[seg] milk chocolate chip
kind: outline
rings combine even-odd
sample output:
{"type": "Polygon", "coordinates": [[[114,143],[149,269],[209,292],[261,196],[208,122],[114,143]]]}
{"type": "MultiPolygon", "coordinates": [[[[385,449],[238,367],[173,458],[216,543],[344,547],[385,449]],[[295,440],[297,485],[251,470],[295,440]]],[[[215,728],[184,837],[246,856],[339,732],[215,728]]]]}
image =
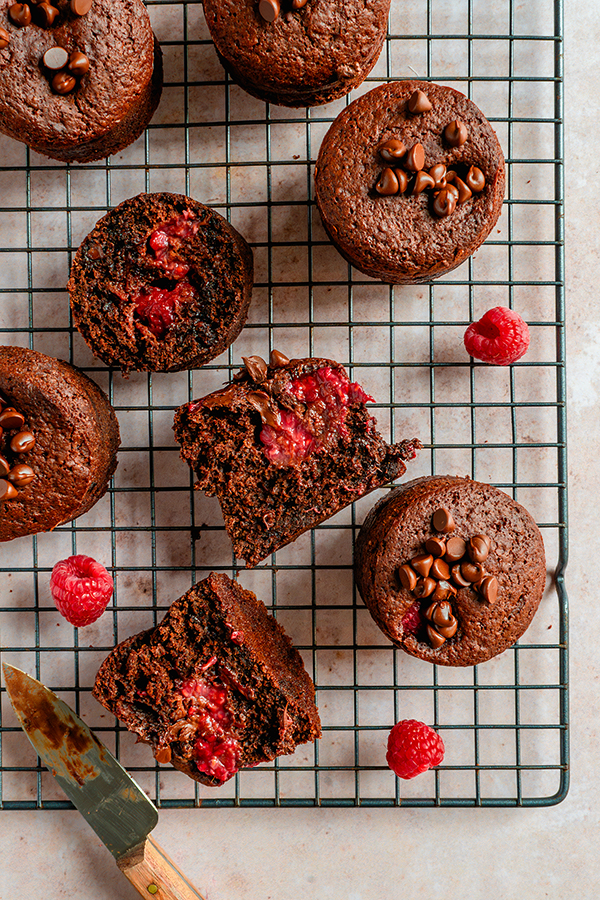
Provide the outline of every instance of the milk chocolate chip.
{"type": "Polygon", "coordinates": [[[69,56],[67,52],[64,48],[57,46],[48,49],[44,54],[42,58],[43,65],[50,71],[58,71],[64,68],[67,64],[69,60],[69,56]]]}
{"type": "Polygon", "coordinates": [[[58,94],[65,95],[73,91],[76,85],[76,81],[74,77],[65,72],[61,71],[52,78],[51,84],[54,91],[58,94]]]}
{"type": "Polygon", "coordinates": [[[444,533],[450,533],[454,531],[456,527],[452,516],[448,510],[444,508],[440,508],[434,512],[432,518],[432,525],[435,530],[444,533]]]}
{"type": "Polygon", "coordinates": [[[78,51],[74,51],[70,56],[68,62],[68,70],[74,75],[79,77],[82,76],[88,72],[90,67],[90,61],[86,55],[78,51]]]}
{"type": "Polygon", "coordinates": [[[416,90],[409,99],[408,106],[409,111],[413,114],[419,114],[431,110],[432,105],[426,94],[420,90],[416,90]]]}
{"type": "Polygon", "coordinates": [[[31,483],[35,478],[35,474],[32,468],[25,464],[17,464],[12,468],[8,474],[8,480],[17,487],[23,487],[31,483]]]}
{"type": "Polygon", "coordinates": [[[395,139],[390,139],[379,147],[379,154],[384,161],[392,163],[397,163],[405,155],[406,151],[405,145],[402,141],[395,139]]]}
{"type": "Polygon", "coordinates": [[[71,10],[74,14],[78,16],[82,16],[87,14],[91,8],[93,0],[70,0],[70,6],[71,10]]]}
{"type": "Polygon", "coordinates": [[[20,3],[12,4],[8,9],[8,15],[13,24],[19,27],[25,27],[31,23],[31,11],[28,5],[20,3]]]}
{"type": "Polygon", "coordinates": [[[479,193],[485,188],[485,177],[481,169],[475,166],[471,166],[465,178],[465,182],[468,188],[474,193],[479,193]]]}
{"type": "Polygon", "coordinates": [[[399,189],[399,184],[395,172],[390,168],[385,168],[382,172],[375,186],[375,190],[382,196],[392,196],[398,193],[399,189]]]}
{"type": "Polygon", "coordinates": [[[260,0],[259,5],[259,12],[263,19],[268,22],[271,23],[275,21],[279,15],[280,11],[280,5],[278,0],[260,0]]]}
{"type": "Polygon", "coordinates": [[[259,383],[266,379],[268,366],[264,359],[256,355],[254,356],[246,357],[242,357],[246,369],[254,382],[259,383]]]}
{"type": "Polygon", "coordinates": [[[424,168],[425,160],[425,155],[423,145],[420,143],[416,143],[407,153],[404,161],[404,165],[406,169],[412,172],[418,172],[424,168]]]}
{"type": "Polygon", "coordinates": [[[468,131],[464,123],[458,120],[454,120],[445,127],[444,132],[444,137],[447,143],[452,147],[457,147],[463,145],[466,141],[468,137],[468,131]]]}
{"type": "Polygon", "coordinates": [[[59,15],[59,11],[57,8],[46,2],[42,2],[34,7],[34,15],[37,23],[41,26],[46,28],[51,26],[59,15]]]}
{"type": "Polygon", "coordinates": [[[290,361],[286,355],[275,349],[270,351],[270,357],[269,362],[271,367],[275,368],[280,367],[287,365],[290,361]]]}
{"type": "Polygon", "coordinates": [[[8,31],[2,27],[0,27],[0,50],[6,48],[10,41],[10,35],[8,31]]]}
{"type": "Polygon", "coordinates": [[[457,200],[456,194],[451,190],[452,185],[448,185],[438,192],[435,197],[432,206],[434,214],[438,217],[441,218],[451,215],[455,208],[456,208],[457,200]]]}

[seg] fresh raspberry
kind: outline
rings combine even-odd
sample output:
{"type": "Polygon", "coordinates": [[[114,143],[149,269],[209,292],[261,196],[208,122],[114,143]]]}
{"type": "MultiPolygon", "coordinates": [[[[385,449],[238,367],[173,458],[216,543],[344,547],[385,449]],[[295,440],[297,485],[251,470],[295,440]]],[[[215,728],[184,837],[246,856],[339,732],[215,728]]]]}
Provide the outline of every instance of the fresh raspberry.
{"type": "Polygon", "coordinates": [[[464,344],[469,355],[486,363],[497,365],[508,365],[520,359],[528,349],[530,341],[529,329],[525,321],[513,310],[503,307],[495,307],[484,314],[480,320],[469,325],[464,336],[464,344]]]}
{"type": "Polygon", "coordinates": [[[56,563],[52,571],[50,582],[50,588],[57,610],[73,625],[79,627],[91,624],[97,620],[104,611],[113,593],[113,580],[103,565],[84,555],[77,555],[56,563]]]}
{"type": "Polygon", "coordinates": [[[398,777],[405,779],[410,779],[441,763],[443,759],[445,749],[441,736],[429,726],[415,720],[410,719],[401,721],[394,726],[389,734],[386,758],[388,764],[398,777]]]}
{"type": "Polygon", "coordinates": [[[404,633],[417,634],[421,627],[423,622],[419,602],[414,602],[404,615],[401,621],[401,626],[404,633]]]}

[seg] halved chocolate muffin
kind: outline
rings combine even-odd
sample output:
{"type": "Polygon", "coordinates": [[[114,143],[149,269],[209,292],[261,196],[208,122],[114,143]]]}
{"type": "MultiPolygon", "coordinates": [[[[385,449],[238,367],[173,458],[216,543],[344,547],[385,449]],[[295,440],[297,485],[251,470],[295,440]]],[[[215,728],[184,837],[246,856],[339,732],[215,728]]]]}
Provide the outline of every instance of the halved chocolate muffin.
{"type": "Polygon", "coordinates": [[[506,494],[493,486],[457,476],[432,476],[414,480],[390,492],[367,515],[355,546],[355,576],[360,593],[374,620],[393,643],[415,657],[442,665],[465,666],[481,663],[506,650],[522,636],[530,624],[542,598],[546,577],[545,553],[541,534],[529,512],[506,494]]]}
{"type": "Polygon", "coordinates": [[[88,511],[106,492],[109,480],[116,468],[120,435],[115,413],[103,391],[86,375],[70,364],[22,347],[0,346],[0,541],[51,530],[88,511]]]}
{"type": "Polygon", "coordinates": [[[292,107],[316,106],[337,99],[362,83],[378,59],[387,31],[390,0],[347,0],[343,4],[337,0],[204,0],[204,11],[208,27],[222,63],[235,82],[251,94],[267,102],[292,107]]]}
{"type": "Polygon", "coordinates": [[[342,365],[331,360],[316,358],[290,360],[278,351],[272,351],[269,365],[257,355],[245,359],[245,366],[227,387],[178,408],[173,429],[181,447],[181,454],[199,477],[194,487],[218,498],[235,553],[250,567],[362,496],[405,473],[405,460],[413,459],[420,444],[416,438],[390,446],[382,439],[365,404],[371,399],[357,383],[351,383],[342,365]]]}
{"type": "Polygon", "coordinates": [[[161,96],[163,76],[161,51],[153,33],[143,0],[26,0],[22,3],[0,0],[0,131],[46,156],[68,162],[90,162],[118,152],[138,138],[152,117],[161,96]]]}
{"type": "Polygon", "coordinates": [[[211,786],[221,785],[239,770],[293,752],[298,744],[316,740],[321,732],[314,687],[299,654],[284,631],[253,593],[244,589],[223,574],[211,574],[172,604],[160,625],[120,642],[100,667],[93,690],[96,699],[150,746],[157,761],[171,764],[195,780],[211,786]]]}
{"type": "Polygon", "coordinates": [[[453,270],[473,254],[493,229],[502,209],[505,185],[504,158],[496,134],[476,104],[454,89],[435,84],[415,81],[397,81],[376,88],[354,101],[335,119],[323,141],[315,169],[316,200],[325,230],[340,253],[354,266],[373,278],[397,284],[427,281],[453,270]]]}
{"type": "Polygon", "coordinates": [[[184,195],[162,192],[139,195],[125,201],[102,218],[80,246],[74,259],[68,284],[75,323],[93,352],[108,365],[120,367],[125,375],[131,370],[164,372],[195,368],[216,357],[234,341],[246,321],[253,283],[253,256],[248,244],[226,220],[212,209],[184,195]]]}

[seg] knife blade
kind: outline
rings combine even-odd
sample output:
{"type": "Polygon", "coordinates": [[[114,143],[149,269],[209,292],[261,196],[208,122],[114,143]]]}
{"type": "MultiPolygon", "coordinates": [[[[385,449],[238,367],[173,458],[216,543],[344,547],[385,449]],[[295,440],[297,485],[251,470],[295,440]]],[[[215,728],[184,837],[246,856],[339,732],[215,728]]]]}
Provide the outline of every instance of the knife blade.
{"type": "Polygon", "coordinates": [[[37,680],[9,664],[3,663],[6,689],[21,726],[38,755],[54,776],[65,793],[116,859],[118,867],[143,897],[153,896],[159,900],[204,900],[150,835],[158,820],[158,811],[152,802],[83,721],[63,700],[37,680]]]}

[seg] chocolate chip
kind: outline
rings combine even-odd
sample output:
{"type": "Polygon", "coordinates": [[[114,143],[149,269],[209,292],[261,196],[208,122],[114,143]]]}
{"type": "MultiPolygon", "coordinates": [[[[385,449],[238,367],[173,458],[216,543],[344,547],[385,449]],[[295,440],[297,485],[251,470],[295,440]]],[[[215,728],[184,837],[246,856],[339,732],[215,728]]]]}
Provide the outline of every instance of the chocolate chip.
{"type": "Polygon", "coordinates": [[[452,608],[450,603],[446,601],[432,603],[425,613],[426,617],[432,621],[437,626],[445,626],[451,623],[454,618],[452,612],[452,608]]]}
{"type": "Polygon", "coordinates": [[[0,50],[6,48],[10,41],[10,34],[7,30],[0,26],[0,50]]]}
{"type": "Polygon", "coordinates": [[[406,150],[404,143],[402,141],[395,139],[390,139],[379,147],[379,154],[384,161],[391,163],[398,163],[405,154],[406,150]]]}
{"type": "Polygon", "coordinates": [[[269,362],[270,366],[274,368],[286,366],[290,361],[286,355],[275,349],[270,351],[270,357],[269,362]]]}
{"type": "Polygon", "coordinates": [[[429,173],[424,170],[417,171],[414,181],[412,191],[411,190],[412,195],[418,195],[424,191],[435,187],[435,180],[429,173]]]}
{"type": "Polygon", "coordinates": [[[77,76],[82,76],[88,72],[90,67],[90,62],[87,56],[79,51],[75,51],[69,56],[68,66],[68,70],[73,74],[77,76]]]}
{"type": "Polygon", "coordinates": [[[453,621],[446,626],[436,626],[438,633],[447,639],[452,637],[456,632],[458,628],[458,620],[453,617],[453,621]]]}
{"type": "Polygon", "coordinates": [[[395,172],[390,168],[385,168],[382,172],[375,186],[375,190],[382,196],[391,196],[397,194],[399,190],[399,184],[395,172]]]}
{"type": "Polygon", "coordinates": [[[419,554],[410,560],[410,564],[417,573],[424,578],[428,576],[434,560],[433,556],[429,554],[419,554]]]}
{"type": "Polygon", "coordinates": [[[31,467],[25,464],[17,464],[12,468],[8,474],[8,478],[11,483],[18,487],[23,487],[31,483],[35,478],[35,472],[31,467]]]}
{"type": "Polygon", "coordinates": [[[260,0],[259,5],[259,12],[264,20],[270,23],[274,22],[280,14],[280,5],[278,0],[260,0]]]}
{"type": "Polygon", "coordinates": [[[0,425],[4,430],[8,431],[17,429],[21,429],[25,422],[24,416],[12,407],[6,407],[0,414],[0,425]]]}
{"type": "Polygon", "coordinates": [[[409,99],[408,106],[409,111],[413,114],[418,114],[428,111],[433,107],[427,95],[422,90],[416,90],[409,99]]]}
{"type": "Polygon", "coordinates": [[[468,544],[468,552],[470,560],[475,563],[483,563],[488,557],[490,550],[489,538],[480,534],[470,537],[468,544]]]}
{"type": "Polygon", "coordinates": [[[455,531],[456,526],[452,516],[448,510],[444,508],[439,508],[432,514],[432,525],[435,530],[446,534],[455,531]]]}
{"type": "Polygon", "coordinates": [[[435,215],[440,218],[450,216],[455,209],[457,204],[457,195],[449,189],[453,186],[449,185],[445,188],[444,188],[435,195],[432,207],[435,215]]]}
{"type": "Polygon", "coordinates": [[[429,169],[429,173],[434,180],[435,186],[440,188],[446,186],[446,175],[447,171],[446,167],[443,163],[439,163],[429,169]]]}
{"type": "Polygon", "coordinates": [[[407,173],[402,169],[396,169],[395,172],[399,187],[399,193],[404,193],[408,186],[409,179],[407,173]]]}
{"type": "Polygon", "coordinates": [[[58,94],[65,95],[73,91],[76,86],[76,81],[74,77],[64,72],[60,72],[53,76],[51,83],[53,89],[58,94]]]}
{"type": "Polygon", "coordinates": [[[433,628],[429,625],[427,625],[427,634],[430,642],[433,648],[437,649],[442,646],[445,642],[444,636],[440,634],[433,628]]]}
{"type": "Polygon", "coordinates": [[[466,542],[461,537],[453,537],[448,540],[446,545],[445,560],[451,564],[459,561],[465,555],[467,548],[466,542]]]}
{"type": "Polygon", "coordinates": [[[419,580],[413,592],[418,598],[425,598],[433,594],[437,584],[434,578],[427,577],[419,580]]]}
{"type": "Polygon", "coordinates": [[[82,16],[87,14],[91,8],[93,0],[70,0],[70,6],[71,10],[74,14],[78,16],[82,16]]]}
{"type": "Polygon", "coordinates": [[[454,179],[453,183],[456,188],[458,192],[458,202],[463,203],[472,197],[472,192],[463,180],[456,176],[454,179]]]}
{"type": "Polygon", "coordinates": [[[18,496],[18,492],[14,486],[10,482],[0,478],[0,501],[11,500],[18,496]]]}
{"type": "Polygon", "coordinates": [[[479,584],[478,588],[484,599],[492,606],[497,601],[499,585],[495,576],[488,575],[484,577],[479,584]]]}
{"type": "Polygon", "coordinates": [[[466,588],[471,586],[471,583],[464,578],[461,573],[461,568],[459,564],[452,567],[451,571],[452,581],[460,587],[466,588]]]}
{"type": "Polygon", "coordinates": [[[29,431],[21,431],[15,434],[10,442],[10,449],[15,453],[20,454],[32,449],[36,441],[35,436],[29,431]]]}
{"type": "Polygon", "coordinates": [[[6,477],[11,470],[10,464],[4,457],[0,455],[0,478],[6,477]]]}
{"type": "Polygon", "coordinates": [[[43,65],[48,69],[52,71],[58,71],[64,68],[67,64],[69,60],[69,55],[65,49],[59,46],[55,46],[48,49],[44,54],[42,58],[43,65]]]}
{"type": "Polygon", "coordinates": [[[251,391],[246,396],[247,400],[259,413],[264,424],[274,427],[278,427],[280,423],[278,412],[273,409],[269,395],[262,391],[251,391]]]}
{"type": "Polygon", "coordinates": [[[217,407],[227,407],[231,406],[232,402],[237,396],[237,389],[233,386],[228,386],[220,391],[213,393],[202,400],[202,406],[211,409],[217,407]]]}
{"type": "Polygon", "coordinates": [[[42,2],[34,7],[34,16],[37,23],[43,27],[50,27],[58,16],[59,14],[59,10],[47,2],[42,2]]]}
{"type": "Polygon", "coordinates": [[[480,564],[467,562],[461,565],[460,569],[462,577],[468,582],[472,584],[481,580],[484,574],[483,568],[480,564]]]}
{"type": "Polygon", "coordinates": [[[444,189],[445,190],[454,196],[457,203],[459,199],[459,191],[457,186],[453,183],[447,183],[444,189]]]}
{"type": "Polygon", "coordinates": [[[28,26],[31,22],[31,11],[28,5],[20,3],[16,3],[11,5],[8,9],[8,15],[10,19],[16,26],[23,27],[28,26]]]}
{"type": "Polygon", "coordinates": [[[458,120],[454,120],[445,127],[443,135],[446,141],[450,146],[455,147],[463,145],[466,141],[468,137],[468,131],[464,123],[458,120]]]}
{"type": "Polygon", "coordinates": [[[447,581],[450,577],[450,569],[447,563],[443,559],[439,558],[432,563],[430,572],[431,576],[439,580],[443,580],[447,581]]]}
{"type": "Polygon", "coordinates": [[[434,537],[425,542],[425,548],[427,552],[431,554],[435,557],[440,557],[444,556],[446,548],[446,542],[440,538],[434,537]]]}
{"type": "Polygon", "coordinates": [[[91,244],[87,251],[88,257],[93,260],[97,260],[103,257],[104,253],[103,248],[96,244],[91,244]]]}
{"type": "Polygon", "coordinates": [[[268,367],[264,359],[256,355],[254,356],[246,357],[242,357],[246,370],[254,382],[260,383],[266,379],[268,367]]]}
{"type": "Polygon", "coordinates": [[[465,183],[472,192],[477,193],[481,192],[485,186],[485,177],[481,169],[475,166],[471,166],[465,178],[465,183]]]}
{"type": "Polygon", "coordinates": [[[299,9],[304,7],[308,1],[309,0],[292,0],[292,5],[294,9],[299,9]]]}
{"type": "Polygon", "coordinates": [[[424,168],[425,158],[424,149],[422,143],[416,143],[407,153],[404,161],[404,165],[406,169],[412,172],[416,172],[421,170],[424,168]]]}
{"type": "Polygon", "coordinates": [[[169,745],[156,749],[154,754],[155,758],[159,763],[166,764],[170,762],[171,758],[171,749],[169,745]]]}
{"type": "Polygon", "coordinates": [[[417,584],[417,577],[413,569],[408,564],[404,564],[398,568],[397,572],[398,578],[402,587],[409,591],[413,592],[417,584]]]}
{"type": "Polygon", "coordinates": [[[455,594],[456,592],[453,586],[447,580],[442,580],[437,582],[435,589],[432,596],[435,601],[445,601],[450,596],[455,594]]]}

